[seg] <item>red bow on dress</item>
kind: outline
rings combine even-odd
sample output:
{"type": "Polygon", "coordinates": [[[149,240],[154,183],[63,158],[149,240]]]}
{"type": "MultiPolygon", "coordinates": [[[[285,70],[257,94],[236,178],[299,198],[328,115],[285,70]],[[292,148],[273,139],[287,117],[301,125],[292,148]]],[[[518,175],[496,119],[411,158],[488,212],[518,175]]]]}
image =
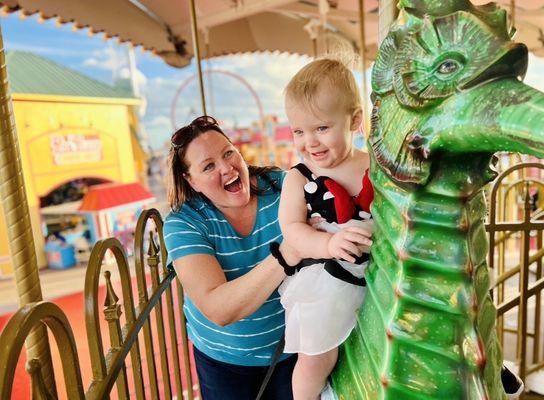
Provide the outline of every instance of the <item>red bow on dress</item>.
{"type": "Polygon", "coordinates": [[[329,178],[324,181],[324,184],[334,197],[334,203],[336,214],[338,224],[344,223],[352,219],[356,211],[357,206],[362,210],[370,214],[370,205],[374,197],[374,193],[372,185],[368,175],[368,170],[366,170],[362,182],[362,188],[359,194],[355,197],[350,196],[346,189],[335,181],[329,178]]]}

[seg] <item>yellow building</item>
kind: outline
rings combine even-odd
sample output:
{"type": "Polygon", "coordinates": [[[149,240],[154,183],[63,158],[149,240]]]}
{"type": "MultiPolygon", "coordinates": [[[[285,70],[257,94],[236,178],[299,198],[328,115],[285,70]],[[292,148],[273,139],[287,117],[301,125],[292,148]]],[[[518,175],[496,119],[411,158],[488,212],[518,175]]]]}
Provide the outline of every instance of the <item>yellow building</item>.
{"type": "MultiPolygon", "coordinates": [[[[90,78],[42,57],[30,53],[16,51],[8,52],[6,58],[25,184],[38,260],[38,266],[46,266],[40,207],[51,200],[51,194],[75,181],[80,183],[115,182],[128,183],[142,180],[145,175],[146,155],[135,136],[137,131],[135,109],[140,103],[132,94],[90,78]]],[[[0,210],[0,277],[11,274],[12,270],[5,223],[2,210],[0,210]]]]}

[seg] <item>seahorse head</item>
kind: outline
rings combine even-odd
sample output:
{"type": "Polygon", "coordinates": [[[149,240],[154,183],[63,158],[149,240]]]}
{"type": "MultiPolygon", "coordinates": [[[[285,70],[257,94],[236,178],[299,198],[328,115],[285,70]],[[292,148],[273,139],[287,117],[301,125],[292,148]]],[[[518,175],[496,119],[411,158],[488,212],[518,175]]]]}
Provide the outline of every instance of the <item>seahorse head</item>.
{"type": "Polygon", "coordinates": [[[493,153],[500,150],[516,151],[544,156],[543,128],[544,118],[544,95],[521,83],[527,68],[527,47],[512,40],[513,30],[508,26],[506,12],[493,3],[477,7],[466,0],[399,0],[400,14],[381,46],[372,74],[372,88],[375,101],[369,143],[378,165],[399,183],[424,184],[428,180],[434,158],[446,153],[493,153]],[[524,123],[521,113],[532,116],[524,123]]]}

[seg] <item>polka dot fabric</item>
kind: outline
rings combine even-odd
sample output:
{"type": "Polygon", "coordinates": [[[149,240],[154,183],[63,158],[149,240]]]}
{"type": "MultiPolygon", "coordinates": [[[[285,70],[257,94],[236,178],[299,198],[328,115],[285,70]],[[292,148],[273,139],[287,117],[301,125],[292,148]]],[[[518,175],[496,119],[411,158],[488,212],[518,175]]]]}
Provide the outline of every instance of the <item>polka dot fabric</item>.
{"type": "Polygon", "coordinates": [[[374,196],[374,192],[368,174],[368,170],[366,170],[363,178],[361,191],[357,196],[353,197],[349,195],[345,188],[332,179],[326,176],[315,177],[305,164],[299,163],[293,167],[309,180],[304,186],[304,193],[308,211],[307,214],[308,218],[319,216],[323,218],[330,223],[335,222],[341,224],[353,219],[362,220],[370,219],[370,205],[374,196]]]}

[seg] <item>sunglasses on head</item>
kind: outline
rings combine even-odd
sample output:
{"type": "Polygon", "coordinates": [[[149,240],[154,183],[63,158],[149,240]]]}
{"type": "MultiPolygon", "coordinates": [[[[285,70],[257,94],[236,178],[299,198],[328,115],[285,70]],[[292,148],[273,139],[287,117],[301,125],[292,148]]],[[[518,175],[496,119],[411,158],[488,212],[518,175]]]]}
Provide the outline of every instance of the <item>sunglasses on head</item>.
{"type": "Polygon", "coordinates": [[[179,129],[172,135],[171,140],[171,144],[175,150],[181,147],[185,144],[184,138],[186,135],[201,132],[212,129],[222,133],[219,127],[218,123],[216,119],[210,116],[205,115],[199,117],[195,119],[188,125],[179,129]]]}

